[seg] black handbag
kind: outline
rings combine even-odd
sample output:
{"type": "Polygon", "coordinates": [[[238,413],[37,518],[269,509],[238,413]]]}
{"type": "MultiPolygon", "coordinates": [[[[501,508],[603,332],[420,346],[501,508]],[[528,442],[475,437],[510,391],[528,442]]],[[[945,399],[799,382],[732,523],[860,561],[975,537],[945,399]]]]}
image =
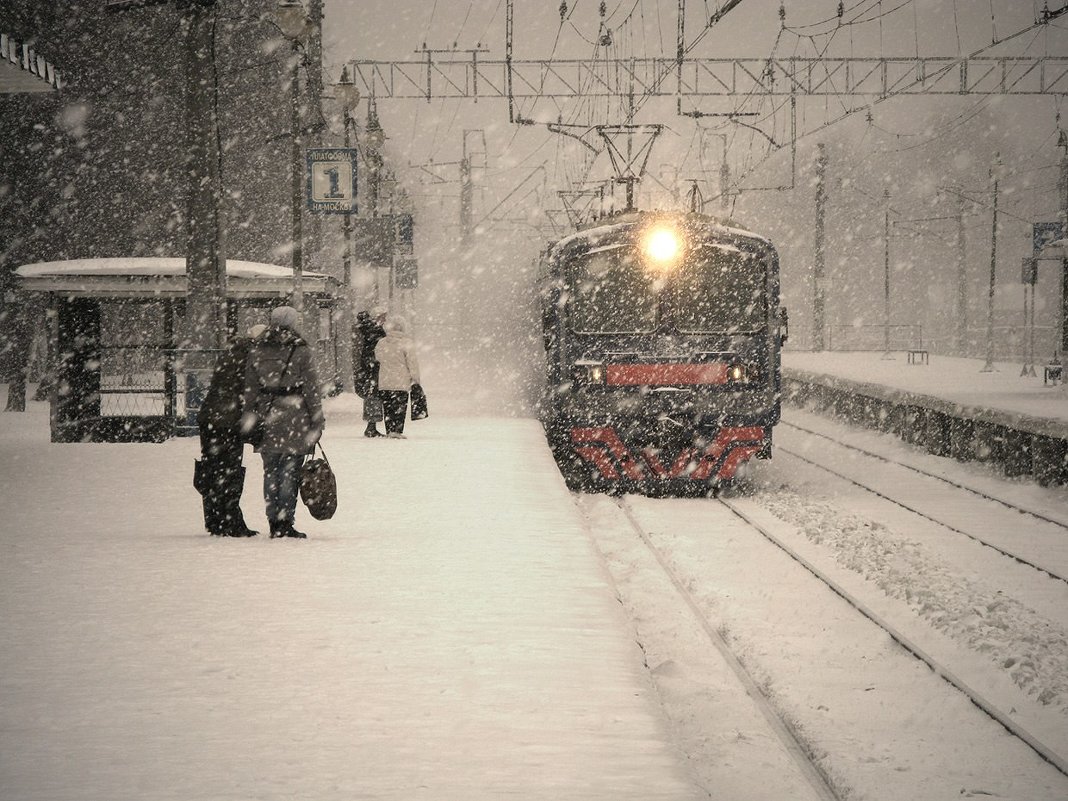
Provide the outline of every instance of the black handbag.
{"type": "Polygon", "coordinates": [[[428,418],[428,410],[426,394],[420,384],[416,383],[411,386],[410,398],[411,406],[411,418],[413,421],[428,418]]]}
{"type": "Polygon", "coordinates": [[[320,443],[318,447],[322,457],[307,460],[302,467],[299,493],[302,501],[314,519],[323,520],[331,518],[335,513],[337,506],[337,490],[336,479],[320,443]]]}
{"type": "Polygon", "coordinates": [[[211,477],[209,474],[207,465],[201,460],[195,460],[194,465],[193,486],[198,493],[203,496],[207,494],[211,487],[211,477]]]}

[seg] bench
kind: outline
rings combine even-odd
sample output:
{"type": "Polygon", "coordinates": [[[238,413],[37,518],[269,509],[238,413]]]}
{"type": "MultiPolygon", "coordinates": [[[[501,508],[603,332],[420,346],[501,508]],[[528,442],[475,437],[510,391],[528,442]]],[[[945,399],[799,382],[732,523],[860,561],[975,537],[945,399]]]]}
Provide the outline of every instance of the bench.
{"type": "Polygon", "coordinates": [[[929,355],[927,349],[909,349],[907,352],[907,364],[929,364],[929,355]]]}
{"type": "Polygon", "coordinates": [[[1047,364],[1044,368],[1044,385],[1055,385],[1063,382],[1063,366],[1060,364],[1047,364]]]}

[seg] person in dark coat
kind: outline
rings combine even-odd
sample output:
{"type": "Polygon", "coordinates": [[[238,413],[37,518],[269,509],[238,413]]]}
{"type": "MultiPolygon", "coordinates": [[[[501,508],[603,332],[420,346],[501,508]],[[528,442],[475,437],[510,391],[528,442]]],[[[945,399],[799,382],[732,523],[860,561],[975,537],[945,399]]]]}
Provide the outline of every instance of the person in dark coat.
{"type": "Polygon", "coordinates": [[[292,307],[284,306],[272,310],[269,328],[252,349],[246,362],[244,388],[245,411],[241,421],[242,432],[249,433],[260,419],[264,425],[263,440],[255,447],[262,457],[264,468],[264,496],[271,537],[306,538],[305,534],[293,528],[301,469],[306,456],[312,452],[325,426],[319,381],[311,349],[299,333],[299,313],[292,307]]]}
{"type": "Polygon", "coordinates": [[[211,535],[237,537],[255,536],[258,532],[247,527],[240,508],[245,472],[242,462],[243,446],[240,430],[246,361],[255,339],[266,330],[266,326],[257,325],[250,328],[247,336],[233,338],[227,348],[218,359],[211,378],[209,388],[198,414],[198,424],[201,446],[201,459],[197,466],[195,482],[202,496],[205,527],[211,535]]]}
{"type": "Polygon", "coordinates": [[[364,419],[368,422],[363,436],[370,437],[382,436],[376,427],[377,415],[370,414],[367,405],[367,399],[374,395],[378,388],[378,377],[379,365],[375,355],[375,349],[378,343],[385,335],[383,324],[387,314],[386,307],[377,306],[368,311],[362,311],[357,314],[356,323],[354,327],[354,352],[356,356],[354,363],[354,386],[356,394],[365,400],[364,419]]]}

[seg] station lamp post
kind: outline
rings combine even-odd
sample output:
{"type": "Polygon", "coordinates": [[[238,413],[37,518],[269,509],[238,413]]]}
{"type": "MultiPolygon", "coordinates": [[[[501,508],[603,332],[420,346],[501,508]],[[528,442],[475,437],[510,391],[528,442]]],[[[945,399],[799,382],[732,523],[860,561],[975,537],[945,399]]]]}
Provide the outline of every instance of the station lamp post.
{"type": "Polygon", "coordinates": [[[303,191],[304,166],[303,161],[303,129],[300,105],[300,68],[303,58],[301,49],[309,27],[309,19],[302,3],[297,0],[281,0],[275,8],[275,22],[285,38],[291,42],[293,50],[291,84],[291,240],[291,257],[293,277],[292,304],[299,313],[303,314],[303,240],[302,219],[304,200],[303,191]]]}
{"type": "MultiPolygon", "coordinates": [[[[366,217],[372,220],[379,216],[379,205],[383,166],[382,148],[386,137],[378,117],[374,93],[368,99],[368,111],[364,139],[368,178],[367,187],[367,202],[366,217]]],[[[376,302],[381,294],[379,288],[379,269],[384,266],[391,268],[391,264],[384,264],[373,262],[374,278],[372,292],[372,302],[376,302]]],[[[376,240],[376,246],[372,248],[377,260],[379,257],[380,246],[376,239],[381,232],[381,228],[371,221],[366,229],[369,237],[376,240]]],[[[390,287],[392,284],[392,272],[390,268],[390,287]]]]}
{"type": "MultiPolygon", "coordinates": [[[[343,215],[343,227],[344,247],[342,285],[342,300],[339,326],[341,330],[340,347],[340,368],[343,386],[348,386],[353,374],[353,363],[354,359],[352,337],[354,303],[352,274],[353,252],[353,230],[351,212],[343,215]]],[[[353,148],[356,123],[353,114],[360,100],[360,91],[351,78],[347,68],[343,68],[339,82],[334,86],[335,97],[341,108],[345,150],[353,148]]]]}

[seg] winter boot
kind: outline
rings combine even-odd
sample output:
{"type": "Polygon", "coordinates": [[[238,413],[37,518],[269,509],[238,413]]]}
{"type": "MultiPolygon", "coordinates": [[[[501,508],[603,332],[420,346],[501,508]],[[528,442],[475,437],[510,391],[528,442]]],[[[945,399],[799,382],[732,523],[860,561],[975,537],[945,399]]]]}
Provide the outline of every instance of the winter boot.
{"type": "Polygon", "coordinates": [[[220,487],[221,505],[224,510],[224,536],[239,537],[255,536],[258,532],[249,528],[244,519],[240,506],[240,500],[243,488],[246,469],[242,466],[228,473],[220,487]]]}
{"type": "Polygon", "coordinates": [[[291,538],[306,539],[308,535],[295,529],[291,522],[286,521],[280,524],[280,529],[281,533],[277,535],[291,538]]]}

